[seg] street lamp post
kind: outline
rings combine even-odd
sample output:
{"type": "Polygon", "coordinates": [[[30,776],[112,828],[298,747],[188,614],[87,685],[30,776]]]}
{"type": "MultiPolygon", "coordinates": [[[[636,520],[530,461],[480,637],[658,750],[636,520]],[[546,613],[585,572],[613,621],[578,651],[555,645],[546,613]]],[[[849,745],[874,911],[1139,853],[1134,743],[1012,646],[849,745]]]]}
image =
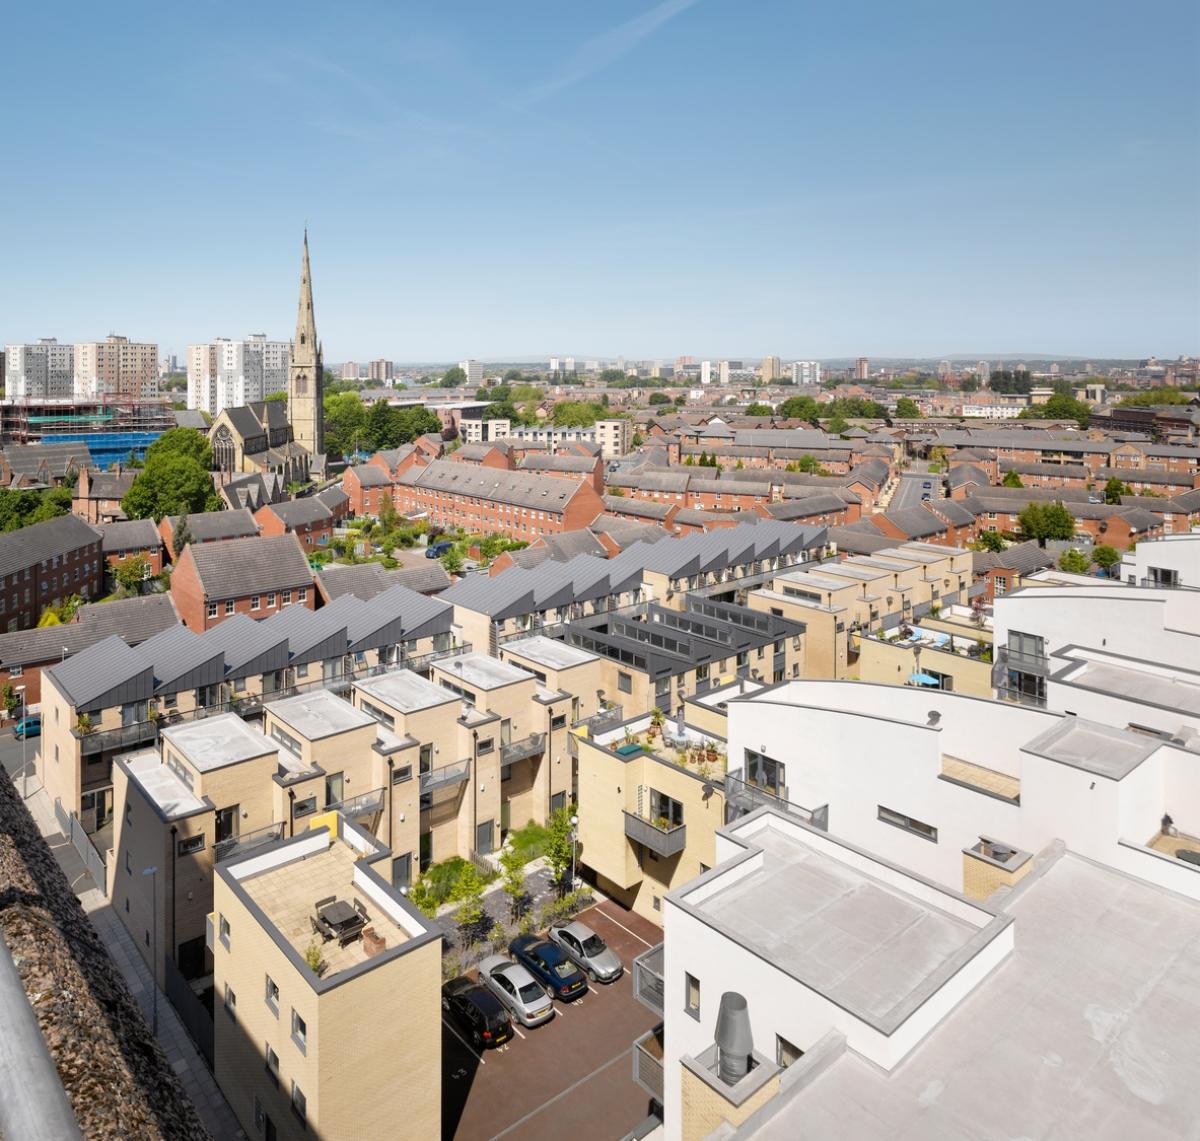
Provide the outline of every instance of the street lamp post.
{"type": "Polygon", "coordinates": [[[571,854],[571,869],[570,890],[574,891],[576,884],[576,860],[577,838],[577,828],[579,819],[577,815],[570,816],[572,849],[571,854]]]}
{"type": "Polygon", "coordinates": [[[157,1037],[158,1029],[158,995],[157,972],[158,951],[157,936],[157,893],[156,889],[157,877],[157,866],[151,866],[143,870],[143,876],[149,875],[152,879],[152,908],[151,919],[153,931],[152,971],[153,1013],[153,1032],[157,1037]]]}
{"type": "MultiPolygon", "coordinates": [[[[28,727],[24,725],[22,733],[22,799],[28,799],[27,776],[27,753],[26,744],[28,732],[28,727]]],[[[21,722],[25,721],[28,715],[25,685],[16,686],[15,692],[20,695],[21,707],[21,722]]]]}

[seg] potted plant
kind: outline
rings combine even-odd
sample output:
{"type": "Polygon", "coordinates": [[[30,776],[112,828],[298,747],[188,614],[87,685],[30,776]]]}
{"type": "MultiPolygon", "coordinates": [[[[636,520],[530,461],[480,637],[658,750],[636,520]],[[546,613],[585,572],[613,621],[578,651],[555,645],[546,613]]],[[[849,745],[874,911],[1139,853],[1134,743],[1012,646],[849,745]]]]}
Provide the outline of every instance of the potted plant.
{"type": "Polygon", "coordinates": [[[304,954],[305,963],[319,978],[327,967],[323,957],[322,950],[314,938],[306,948],[304,954]]]}
{"type": "Polygon", "coordinates": [[[651,742],[657,736],[661,734],[665,720],[665,714],[661,708],[655,707],[651,712],[648,733],[648,738],[651,742]]]}
{"type": "Polygon", "coordinates": [[[76,729],[80,736],[86,736],[95,730],[91,719],[87,713],[81,713],[77,715],[76,729]]]}

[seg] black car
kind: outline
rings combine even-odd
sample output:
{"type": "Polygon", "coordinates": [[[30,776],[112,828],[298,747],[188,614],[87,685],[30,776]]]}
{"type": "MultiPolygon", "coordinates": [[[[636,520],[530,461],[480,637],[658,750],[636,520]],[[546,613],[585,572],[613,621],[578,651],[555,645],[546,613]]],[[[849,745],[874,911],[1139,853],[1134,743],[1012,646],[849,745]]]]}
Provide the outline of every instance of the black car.
{"type": "Polygon", "coordinates": [[[495,995],[467,976],[459,976],[444,984],[442,991],[442,1007],[452,1016],[476,1048],[496,1047],[511,1039],[514,1034],[509,1016],[495,995]]]}
{"type": "Polygon", "coordinates": [[[519,936],[510,943],[509,950],[515,960],[526,968],[545,988],[547,994],[562,1001],[570,1001],[580,997],[587,991],[587,980],[578,968],[558,945],[531,934],[519,936]]]}

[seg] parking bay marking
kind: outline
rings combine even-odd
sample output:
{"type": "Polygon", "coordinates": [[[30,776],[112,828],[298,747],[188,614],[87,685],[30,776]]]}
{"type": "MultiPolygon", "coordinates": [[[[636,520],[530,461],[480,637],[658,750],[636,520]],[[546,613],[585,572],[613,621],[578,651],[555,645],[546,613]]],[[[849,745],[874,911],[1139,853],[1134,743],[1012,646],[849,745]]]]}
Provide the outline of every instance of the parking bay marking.
{"type": "Polygon", "coordinates": [[[599,907],[596,908],[600,915],[607,919],[625,931],[648,948],[652,948],[651,944],[604,911],[599,907]]]}
{"type": "Polygon", "coordinates": [[[472,1054],[476,1056],[481,1065],[485,1065],[486,1063],[482,1055],[477,1053],[474,1049],[447,1021],[443,1016],[442,1020],[444,1025],[472,1054]]]}

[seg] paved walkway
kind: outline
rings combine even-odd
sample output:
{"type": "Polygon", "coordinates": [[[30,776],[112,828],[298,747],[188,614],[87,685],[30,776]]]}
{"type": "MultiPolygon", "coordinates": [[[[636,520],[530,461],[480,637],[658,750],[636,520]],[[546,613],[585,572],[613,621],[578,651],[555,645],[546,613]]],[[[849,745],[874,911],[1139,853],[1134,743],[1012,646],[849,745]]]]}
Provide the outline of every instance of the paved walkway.
{"type": "MultiPolygon", "coordinates": [[[[138,1004],[148,1025],[152,1025],[155,987],[150,971],[126,929],[113,913],[103,892],[94,882],[70,840],[61,833],[54,814],[52,802],[44,790],[38,788],[25,802],[38,828],[61,866],[87,915],[138,1004]]],[[[215,1141],[231,1141],[245,1136],[199,1051],[188,1035],[169,1000],[160,992],[158,999],[158,1041],[171,1066],[215,1141]]]]}

